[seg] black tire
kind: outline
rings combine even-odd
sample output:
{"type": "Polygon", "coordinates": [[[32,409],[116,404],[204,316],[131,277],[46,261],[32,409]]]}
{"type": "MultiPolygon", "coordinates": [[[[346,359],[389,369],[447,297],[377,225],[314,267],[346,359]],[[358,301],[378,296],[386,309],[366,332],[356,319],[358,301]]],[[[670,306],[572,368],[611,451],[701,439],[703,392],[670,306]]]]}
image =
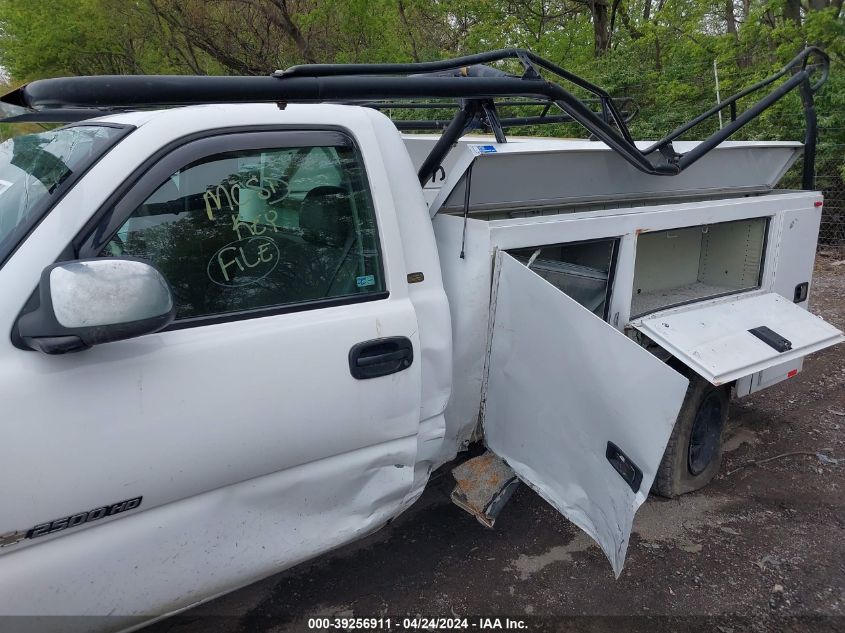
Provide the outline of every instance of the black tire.
{"type": "Polygon", "coordinates": [[[710,482],[719,470],[722,454],[722,437],[728,415],[729,399],[728,388],[715,386],[698,376],[692,376],[684,402],[667,445],[651,491],[663,497],[672,498],[701,488],[710,482]]]}

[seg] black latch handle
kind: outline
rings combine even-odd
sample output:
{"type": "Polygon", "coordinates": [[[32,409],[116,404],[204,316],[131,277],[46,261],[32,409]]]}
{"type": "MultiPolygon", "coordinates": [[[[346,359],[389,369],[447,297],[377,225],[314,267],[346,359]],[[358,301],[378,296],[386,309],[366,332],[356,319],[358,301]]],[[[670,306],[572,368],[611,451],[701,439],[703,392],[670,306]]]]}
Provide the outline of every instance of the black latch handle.
{"type": "Polygon", "coordinates": [[[782,336],[765,326],[761,326],[748,330],[748,332],[767,344],[781,354],[792,349],[791,341],[782,336]]]}
{"type": "Polygon", "coordinates": [[[398,336],[370,340],[354,345],[349,352],[349,365],[352,376],[357,379],[368,379],[392,374],[403,370],[411,366],[413,362],[413,344],[407,337],[398,336]]]}
{"type": "Polygon", "coordinates": [[[616,445],[608,440],[606,448],[606,458],[611,465],[628,485],[634,493],[638,492],[642,483],[643,475],[642,470],[616,445]]]}
{"type": "Polygon", "coordinates": [[[356,367],[369,367],[375,365],[387,363],[393,361],[408,360],[412,353],[409,353],[409,350],[404,349],[399,351],[382,353],[369,356],[359,356],[356,362],[356,367]]]}

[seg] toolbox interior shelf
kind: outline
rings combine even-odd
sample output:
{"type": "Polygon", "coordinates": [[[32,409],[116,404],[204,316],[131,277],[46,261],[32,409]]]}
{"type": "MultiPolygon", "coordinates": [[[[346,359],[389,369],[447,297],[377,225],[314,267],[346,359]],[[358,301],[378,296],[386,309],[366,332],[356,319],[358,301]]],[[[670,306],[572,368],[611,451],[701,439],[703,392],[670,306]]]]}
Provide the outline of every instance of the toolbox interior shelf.
{"type": "Polygon", "coordinates": [[[760,287],[767,218],[755,218],[744,220],[645,233],[638,237],[631,310],[631,316],[635,317],[672,306],[760,287]]]}
{"type": "Polygon", "coordinates": [[[586,242],[547,246],[539,249],[520,249],[512,251],[512,255],[550,283],[601,318],[605,318],[611,286],[611,273],[617,241],[613,238],[586,242]]]}

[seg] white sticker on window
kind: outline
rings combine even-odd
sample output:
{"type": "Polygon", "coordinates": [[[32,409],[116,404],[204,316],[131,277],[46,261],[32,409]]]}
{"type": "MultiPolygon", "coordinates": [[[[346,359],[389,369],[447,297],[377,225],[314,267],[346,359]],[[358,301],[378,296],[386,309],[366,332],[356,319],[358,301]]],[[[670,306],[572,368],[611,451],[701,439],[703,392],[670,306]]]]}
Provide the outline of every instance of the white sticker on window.
{"type": "Polygon", "coordinates": [[[365,287],[375,285],[374,275],[366,275],[364,276],[360,276],[356,278],[357,287],[365,287]]]}

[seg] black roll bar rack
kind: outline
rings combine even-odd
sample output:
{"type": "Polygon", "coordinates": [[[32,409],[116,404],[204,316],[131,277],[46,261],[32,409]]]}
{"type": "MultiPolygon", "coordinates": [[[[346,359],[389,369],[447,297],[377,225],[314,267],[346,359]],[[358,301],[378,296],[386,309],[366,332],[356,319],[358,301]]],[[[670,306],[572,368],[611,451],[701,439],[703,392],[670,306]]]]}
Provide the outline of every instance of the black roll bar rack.
{"type": "Polygon", "coordinates": [[[624,112],[605,90],[525,49],[504,49],[435,62],[386,64],[303,64],[262,77],[210,76],[99,76],[46,79],[32,82],[1,97],[0,103],[27,108],[31,111],[2,121],[45,120],[83,120],[119,110],[211,103],[259,102],[331,102],[359,105],[384,110],[395,108],[437,109],[458,107],[451,121],[394,121],[399,129],[440,129],[443,133],[417,173],[422,183],[430,178],[459,138],[470,129],[482,127],[492,130],[498,142],[506,142],[504,128],[576,121],[640,171],[654,175],[675,175],[687,168],[793,90],[799,87],[805,118],[803,188],[814,189],[815,150],[817,131],[813,96],[829,76],[829,58],[821,49],[809,46],[774,74],[729,97],[642,150],[636,146],[627,125],[632,115],[630,99],[624,112]],[[672,141],[729,107],[732,121],[684,154],[674,151],[672,141]],[[541,115],[499,118],[498,107],[543,105],[541,115]],[[737,101],[770,85],[789,74],[787,79],[737,116],[737,101]],[[580,99],[560,85],[542,78],[542,71],[592,94],[592,99],[580,99]],[[484,64],[516,59],[523,67],[523,75],[514,75],[484,64]],[[413,99],[451,99],[453,104],[433,102],[414,103],[413,99]],[[558,108],[564,114],[548,115],[550,107],[558,108]],[[812,82],[813,75],[820,71],[820,77],[812,82]]]}

